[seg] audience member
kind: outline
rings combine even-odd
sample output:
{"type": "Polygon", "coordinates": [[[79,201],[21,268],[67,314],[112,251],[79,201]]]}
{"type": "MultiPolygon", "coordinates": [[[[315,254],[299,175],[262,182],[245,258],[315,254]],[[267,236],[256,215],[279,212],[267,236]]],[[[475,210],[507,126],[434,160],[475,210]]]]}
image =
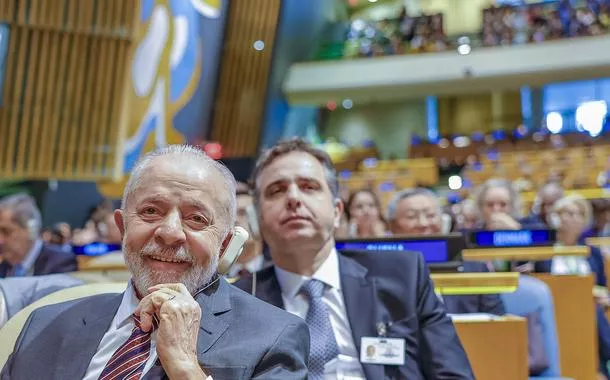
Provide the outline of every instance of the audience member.
{"type": "Polygon", "coordinates": [[[33,198],[25,194],[19,194],[6,197],[0,201],[0,255],[4,259],[0,264],[0,278],[48,274],[75,271],[77,267],[76,257],[71,253],[63,251],[44,244],[40,237],[41,227],[41,217],[40,212],[33,198]]]}
{"type": "Polygon", "coordinates": [[[556,202],[564,196],[564,190],[560,183],[556,182],[549,182],[542,186],[539,190],[534,201],[530,215],[529,215],[521,221],[527,225],[534,225],[538,224],[543,225],[549,225],[548,215],[556,202]]]}
{"type": "Polygon", "coordinates": [[[257,300],[232,287],[216,273],[235,224],[236,204],[234,178],[228,170],[196,148],[183,146],[169,146],[144,156],[135,167],[126,186],[121,209],[115,212],[115,219],[122,236],[126,263],[133,276],[125,292],[119,295],[107,294],[89,297],[41,308],[33,312],[0,376],[4,378],[36,378],[52,369],[61,371],[61,377],[86,379],[139,377],[164,378],[257,378],[306,379],[309,342],[307,327],[302,320],[257,300]],[[124,348],[137,342],[144,342],[135,363],[132,356],[124,355],[124,348]]]}
{"type": "Polygon", "coordinates": [[[245,245],[242,253],[227,275],[231,278],[240,277],[249,273],[253,273],[268,265],[267,261],[263,253],[263,244],[260,236],[257,217],[249,187],[245,184],[238,184],[237,193],[237,224],[248,231],[249,238],[245,245]]]}
{"type": "MultiPolygon", "coordinates": [[[[591,207],[588,201],[579,195],[568,195],[557,201],[553,206],[550,219],[553,227],[557,229],[557,244],[567,246],[584,244],[581,238],[583,231],[592,224],[593,219],[591,207]]],[[[598,300],[604,305],[608,304],[607,283],[604,266],[604,260],[600,250],[596,247],[590,247],[590,254],[587,258],[575,256],[556,256],[551,261],[536,262],[534,266],[535,272],[543,272],[561,275],[583,275],[594,274],[597,286],[601,287],[604,291],[603,299],[598,300]]],[[[600,364],[600,371],[608,378],[608,373],[605,363],[610,360],[610,326],[603,312],[602,306],[597,305],[597,318],[600,364]]]]}
{"type": "Polygon", "coordinates": [[[348,235],[351,237],[376,237],[385,236],[388,232],[387,224],[382,215],[381,207],[379,199],[373,191],[366,189],[362,189],[351,193],[346,203],[345,212],[348,223],[348,235]]]}
{"type": "Polygon", "coordinates": [[[510,182],[504,179],[496,178],[487,181],[480,187],[477,197],[477,206],[481,215],[483,224],[481,227],[491,230],[517,230],[523,227],[519,223],[521,208],[520,198],[518,194],[512,186],[510,182]]]}
{"type": "Polygon", "coordinates": [[[471,199],[466,199],[460,203],[459,208],[459,212],[457,216],[457,222],[458,230],[463,231],[472,230],[476,229],[476,228],[479,223],[480,215],[475,201],[471,199]]]}
{"type": "MultiPolygon", "coordinates": [[[[394,221],[396,215],[401,214],[407,217],[403,223],[393,223],[392,232],[396,235],[413,236],[423,236],[437,233],[441,230],[442,218],[441,206],[437,196],[431,190],[421,188],[400,191],[391,201],[388,207],[388,218],[394,221]],[[421,204],[426,206],[425,212],[420,211],[421,204]]],[[[442,296],[443,300],[449,313],[455,314],[460,313],[489,313],[499,315],[505,314],[505,309],[501,299],[496,293],[488,295],[476,295],[442,296]]],[[[465,262],[463,268],[465,272],[488,272],[487,265],[477,262],[465,262]]]]}
{"type": "Polygon", "coordinates": [[[440,206],[436,200],[436,196],[432,191],[422,188],[417,188],[398,192],[388,206],[387,216],[391,231],[393,235],[399,235],[405,231],[412,235],[421,235],[440,234],[442,227],[440,210],[440,206]]]}
{"type": "Polygon", "coordinates": [[[311,333],[310,379],[321,379],[325,376],[376,379],[387,377],[415,379],[432,378],[472,379],[473,375],[467,358],[451,321],[445,313],[445,308],[434,293],[434,289],[421,254],[398,252],[369,253],[365,252],[339,253],[335,250],[334,231],[338,225],[344,207],[338,196],[338,185],[335,170],[327,154],[298,139],[278,143],[262,155],[253,172],[255,204],[259,213],[261,231],[269,248],[274,265],[249,278],[241,278],[236,285],[264,300],[302,317],[308,322],[311,333]],[[404,365],[383,365],[360,362],[361,354],[367,350],[362,341],[363,337],[388,336],[407,340],[404,365]],[[362,310],[376,310],[372,314],[362,310]]]}

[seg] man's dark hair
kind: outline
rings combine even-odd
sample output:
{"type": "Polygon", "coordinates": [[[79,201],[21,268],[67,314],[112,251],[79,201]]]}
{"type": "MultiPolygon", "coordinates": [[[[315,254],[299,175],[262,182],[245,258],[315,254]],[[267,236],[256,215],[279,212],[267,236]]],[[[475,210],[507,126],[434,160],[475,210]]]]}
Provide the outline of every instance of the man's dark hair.
{"type": "Polygon", "coordinates": [[[263,152],[256,163],[252,174],[251,183],[255,200],[255,204],[257,204],[260,196],[259,179],[261,172],[268,166],[278,158],[293,152],[303,152],[311,155],[319,161],[325,169],[326,175],[326,180],[332,194],[333,198],[337,199],[339,196],[339,187],[335,168],[328,154],[324,151],[315,147],[311,144],[301,138],[291,138],[293,139],[278,142],[269,149],[263,152]]]}

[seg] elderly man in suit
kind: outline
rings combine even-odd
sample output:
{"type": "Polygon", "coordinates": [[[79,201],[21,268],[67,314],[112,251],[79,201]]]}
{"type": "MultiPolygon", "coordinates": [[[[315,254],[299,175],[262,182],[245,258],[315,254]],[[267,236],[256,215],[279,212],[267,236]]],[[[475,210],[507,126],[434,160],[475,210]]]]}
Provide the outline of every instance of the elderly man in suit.
{"type": "Polygon", "coordinates": [[[0,256],[3,260],[0,264],[0,278],[50,274],[76,271],[77,263],[74,254],[44,245],[40,237],[41,219],[40,212],[33,198],[25,194],[18,194],[3,198],[0,202],[0,256]]]}
{"type": "MultiPolygon", "coordinates": [[[[437,197],[432,191],[424,188],[416,188],[401,191],[397,193],[388,205],[388,220],[393,235],[419,235],[423,236],[442,233],[442,215],[441,206],[437,197]]],[[[484,295],[477,295],[444,296],[443,300],[449,312],[457,314],[464,313],[489,313],[499,315],[505,314],[505,307],[499,295],[495,294],[484,295]]],[[[474,262],[464,262],[464,272],[487,272],[488,270],[484,263],[474,262]]]]}
{"type": "Polygon", "coordinates": [[[256,299],[229,284],[216,271],[232,237],[236,211],[234,178],[226,168],[196,148],[187,146],[168,146],[146,155],[135,167],[125,189],[122,207],[115,212],[115,219],[123,238],[123,254],[132,278],[125,292],[119,295],[99,295],[40,308],[30,316],[2,373],[1,379],[27,379],[41,377],[59,379],[224,379],[228,380],[257,378],[290,379],[306,379],[309,344],[308,328],[302,320],[256,299]]]}
{"type": "Polygon", "coordinates": [[[253,173],[255,202],[259,214],[261,233],[268,246],[274,265],[239,280],[236,284],[260,298],[305,319],[309,325],[311,337],[310,379],[337,378],[364,379],[472,379],[474,374],[451,321],[445,313],[445,308],[434,293],[434,288],[421,255],[411,252],[364,252],[340,253],[335,250],[334,231],[339,225],[344,206],[338,196],[338,187],[335,170],[327,154],[302,140],[297,139],[279,143],[261,156],[253,173]]]}

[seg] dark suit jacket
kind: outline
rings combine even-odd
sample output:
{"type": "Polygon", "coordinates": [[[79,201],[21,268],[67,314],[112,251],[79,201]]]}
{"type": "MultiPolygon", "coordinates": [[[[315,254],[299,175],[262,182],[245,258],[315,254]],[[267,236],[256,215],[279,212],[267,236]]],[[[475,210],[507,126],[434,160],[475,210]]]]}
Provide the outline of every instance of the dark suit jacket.
{"type": "MultiPolygon", "coordinates": [[[[449,313],[455,314],[474,313],[487,313],[497,315],[503,315],[506,313],[504,305],[499,295],[495,294],[481,294],[477,295],[457,295],[443,296],[443,299],[449,313]]],[[[487,266],[483,263],[475,262],[464,262],[464,272],[488,272],[487,266]]]]}
{"type": "MultiPolygon", "coordinates": [[[[387,323],[387,337],[406,339],[406,362],[404,366],[388,366],[373,364],[362,364],[367,380],[394,379],[436,379],[474,379],[468,360],[451,321],[447,316],[445,307],[435,294],[433,285],[421,254],[410,252],[388,252],[375,253],[365,252],[339,253],[339,266],[343,296],[355,346],[360,353],[361,337],[378,337],[376,325],[380,322],[387,323]]],[[[253,276],[240,279],[235,285],[251,293],[254,277],[256,282],[256,297],[279,307],[284,307],[280,287],[275,274],[274,266],[258,272],[253,276]]]]}
{"type": "MultiPolygon", "coordinates": [[[[33,276],[59,273],[72,272],[77,271],[77,261],[75,255],[70,252],[66,252],[43,245],[39,254],[33,265],[33,276]]],[[[0,278],[6,277],[12,267],[5,261],[5,262],[0,263],[0,278]]]]}
{"type": "MultiPolygon", "coordinates": [[[[202,314],[198,340],[198,360],[203,369],[216,380],[263,379],[307,379],[307,360],[309,353],[309,329],[303,320],[254,298],[220,279],[213,287],[197,295],[196,300],[201,305],[202,314]]],[[[40,378],[51,379],[82,379],[101,339],[108,329],[121,302],[122,294],[104,294],[39,308],[32,313],[18,339],[13,353],[7,362],[0,376],[2,380],[15,380],[40,378]]]]}

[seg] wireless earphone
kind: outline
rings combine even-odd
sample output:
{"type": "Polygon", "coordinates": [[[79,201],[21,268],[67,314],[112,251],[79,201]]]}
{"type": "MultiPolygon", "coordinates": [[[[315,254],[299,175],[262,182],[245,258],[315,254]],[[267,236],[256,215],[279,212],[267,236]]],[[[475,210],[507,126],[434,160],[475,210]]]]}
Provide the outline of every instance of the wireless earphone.
{"type": "Polygon", "coordinates": [[[38,234],[40,229],[37,221],[33,219],[31,219],[27,221],[26,229],[27,227],[28,234],[31,240],[35,240],[39,238],[38,234]]]}
{"type": "Polygon", "coordinates": [[[231,267],[236,261],[242,252],[245,243],[248,239],[249,235],[247,231],[241,227],[238,226],[234,228],[232,236],[229,242],[224,250],[224,253],[221,258],[218,267],[218,273],[224,275],[228,273],[231,267]]]}

